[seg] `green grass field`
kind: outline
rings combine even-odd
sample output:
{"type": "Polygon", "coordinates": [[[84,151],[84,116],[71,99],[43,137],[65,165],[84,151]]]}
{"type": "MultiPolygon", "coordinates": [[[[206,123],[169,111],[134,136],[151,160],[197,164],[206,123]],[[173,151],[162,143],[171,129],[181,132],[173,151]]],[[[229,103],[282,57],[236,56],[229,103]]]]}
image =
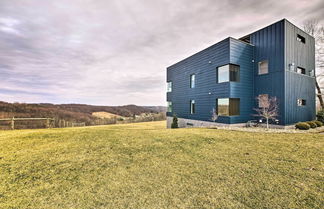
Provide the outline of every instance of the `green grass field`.
{"type": "Polygon", "coordinates": [[[165,129],[165,122],[144,123],[95,127],[37,130],[0,131],[0,207],[5,209],[14,208],[138,208],[319,208],[323,206],[323,150],[324,134],[289,134],[253,133],[223,130],[197,128],[189,129],[165,129]]]}

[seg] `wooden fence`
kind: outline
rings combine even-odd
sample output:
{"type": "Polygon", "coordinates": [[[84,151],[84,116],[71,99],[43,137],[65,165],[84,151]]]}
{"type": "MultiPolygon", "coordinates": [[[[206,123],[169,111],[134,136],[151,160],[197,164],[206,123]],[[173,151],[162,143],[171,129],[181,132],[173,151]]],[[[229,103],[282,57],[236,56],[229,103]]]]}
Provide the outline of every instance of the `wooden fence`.
{"type": "Polygon", "coordinates": [[[98,118],[94,120],[86,122],[69,121],[61,119],[55,118],[14,118],[16,117],[8,118],[0,118],[0,130],[28,129],[51,128],[79,127],[88,126],[102,125],[117,124],[131,123],[151,121],[165,120],[165,114],[161,113],[159,114],[142,116],[140,117],[135,117],[121,118],[117,119],[116,117],[110,118],[98,118]]]}
{"type": "Polygon", "coordinates": [[[14,130],[16,128],[15,123],[16,125],[16,121],[44,121],[46,129],[47,128],[53,128],[55,125],[55,120],[52,118],[16,118],[12,117],[14,118],[6,118],[0,119],[0,121],[8,121],[9,123],[10,129],[14,130]]]}
{"type": "Polygon", "coordinates": [[[86,125],[84,122],[80,123],[74,123],[76,122],[72,123],[72,127],[82,127],[86,125]]]}
{"type": "Polygon", "coordinates": [[[0,118],[0,130],[3,129],[12,129],[10,130],[18,129],[22,129],[39,128],[56,128],[75,127],[79,127],[86,126],[85,122],[79,123],[64,120],[60,120],[52,118],[18,118],[12,117],[14,118],[0,118]],[[41,122],[41,124],[33,124],[31,123],[41,122]],[[18,124],[18,122],[23,122],[26,124],[18,124]],[[1,122],[5,122],[5,124],[1,124],[1,122]]]}

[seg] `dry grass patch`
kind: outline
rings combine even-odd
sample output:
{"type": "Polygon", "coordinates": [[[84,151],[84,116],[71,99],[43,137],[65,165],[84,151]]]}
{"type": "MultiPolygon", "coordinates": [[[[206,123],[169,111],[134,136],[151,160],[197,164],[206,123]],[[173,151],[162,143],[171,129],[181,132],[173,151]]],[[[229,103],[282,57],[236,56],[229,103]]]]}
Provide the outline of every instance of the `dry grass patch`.
{"type": "Polygon", "coordinates": [[[41,130],[0,131],[0,208],[168,208],[320,208],[323,204],[323,144],[324,138],[322,134],[254,133],[214,129],[165,129],[165,122],[143,123],[94,127],[41,130]]]}
{"type": "Polygon", "coordinates": [[[93,112],[92,115],[98,118],[104,119],[105,118],[110,119],[115,117],[116,118],[121,118],[122,116],[115,114],[107,112],[93,112]]]}

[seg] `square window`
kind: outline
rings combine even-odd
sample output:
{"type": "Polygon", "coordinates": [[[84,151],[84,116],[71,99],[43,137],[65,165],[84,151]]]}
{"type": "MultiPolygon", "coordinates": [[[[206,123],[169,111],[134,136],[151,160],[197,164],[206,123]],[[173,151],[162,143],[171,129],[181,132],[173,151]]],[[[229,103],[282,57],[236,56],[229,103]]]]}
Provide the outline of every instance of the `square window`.
{"type": "Polygon", "coordinates": [[[297,41],[298,41],[305,44],[306,40],[305,41],[305,37],[301,36],[302,35],[297,34],[297,41]]]}
{"type": "Polygon", "coordinates": [[[232,64],[227,64],[229,65],[226,65],[218,67],[217,71],[218,83],[227,82],[231,81],[234,82],[238,82],[239,80],[240,66],[232,64]]]}
{"type": "Polygon", "coordinates": [[[296,68],[297,72],[297,73],[302,74],[306,74],[306,72],[305,68],[299,67],[296,68]]]}
{"type": "Polygon", "coordinates": [[[259,108],[268,108],[269,106],[269,99],[268,94],[260,94],[258,98],[258,104],[259,108]]]}
{"type": "Polygon", "coordinates": [[[258,74],[260,75],[269,73],[268,72],[268,61],[266,60],[262,61],[261,60],[258,64],[258,74]]]}
{"type": "Polygon", "coordinates": [[[306,100],[304,99],[297,99],[297,105],[300,106],[305,106],[306,104],[306,100]]]}
{"type": "Polygon", "coordinates": [[[219,116],[229,116],[240,115],[240,99],[238,98],[221,98],[217,99],[217,111],[219,116]]]}
{"type": "Polygon", "coordinates": [[[220,98],[222,99],[217,99],[217,107],[218,115],[221,116],[229,116],[229,98],[220,98]]]}

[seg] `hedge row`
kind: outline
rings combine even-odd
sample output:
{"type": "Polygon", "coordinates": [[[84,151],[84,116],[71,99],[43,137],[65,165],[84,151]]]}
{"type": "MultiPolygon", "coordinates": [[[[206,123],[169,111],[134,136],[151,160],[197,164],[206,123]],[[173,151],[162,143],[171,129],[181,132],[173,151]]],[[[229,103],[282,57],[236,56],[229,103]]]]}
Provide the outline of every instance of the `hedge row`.
{"type": "Polygon", "coordinates": [[[306,122],[300,122],[295,125],[295,128],[301,130],[307,130],[311,128],[314,128],[323,126],[323,123],[320,121],[308,121],[306,122]]]}

